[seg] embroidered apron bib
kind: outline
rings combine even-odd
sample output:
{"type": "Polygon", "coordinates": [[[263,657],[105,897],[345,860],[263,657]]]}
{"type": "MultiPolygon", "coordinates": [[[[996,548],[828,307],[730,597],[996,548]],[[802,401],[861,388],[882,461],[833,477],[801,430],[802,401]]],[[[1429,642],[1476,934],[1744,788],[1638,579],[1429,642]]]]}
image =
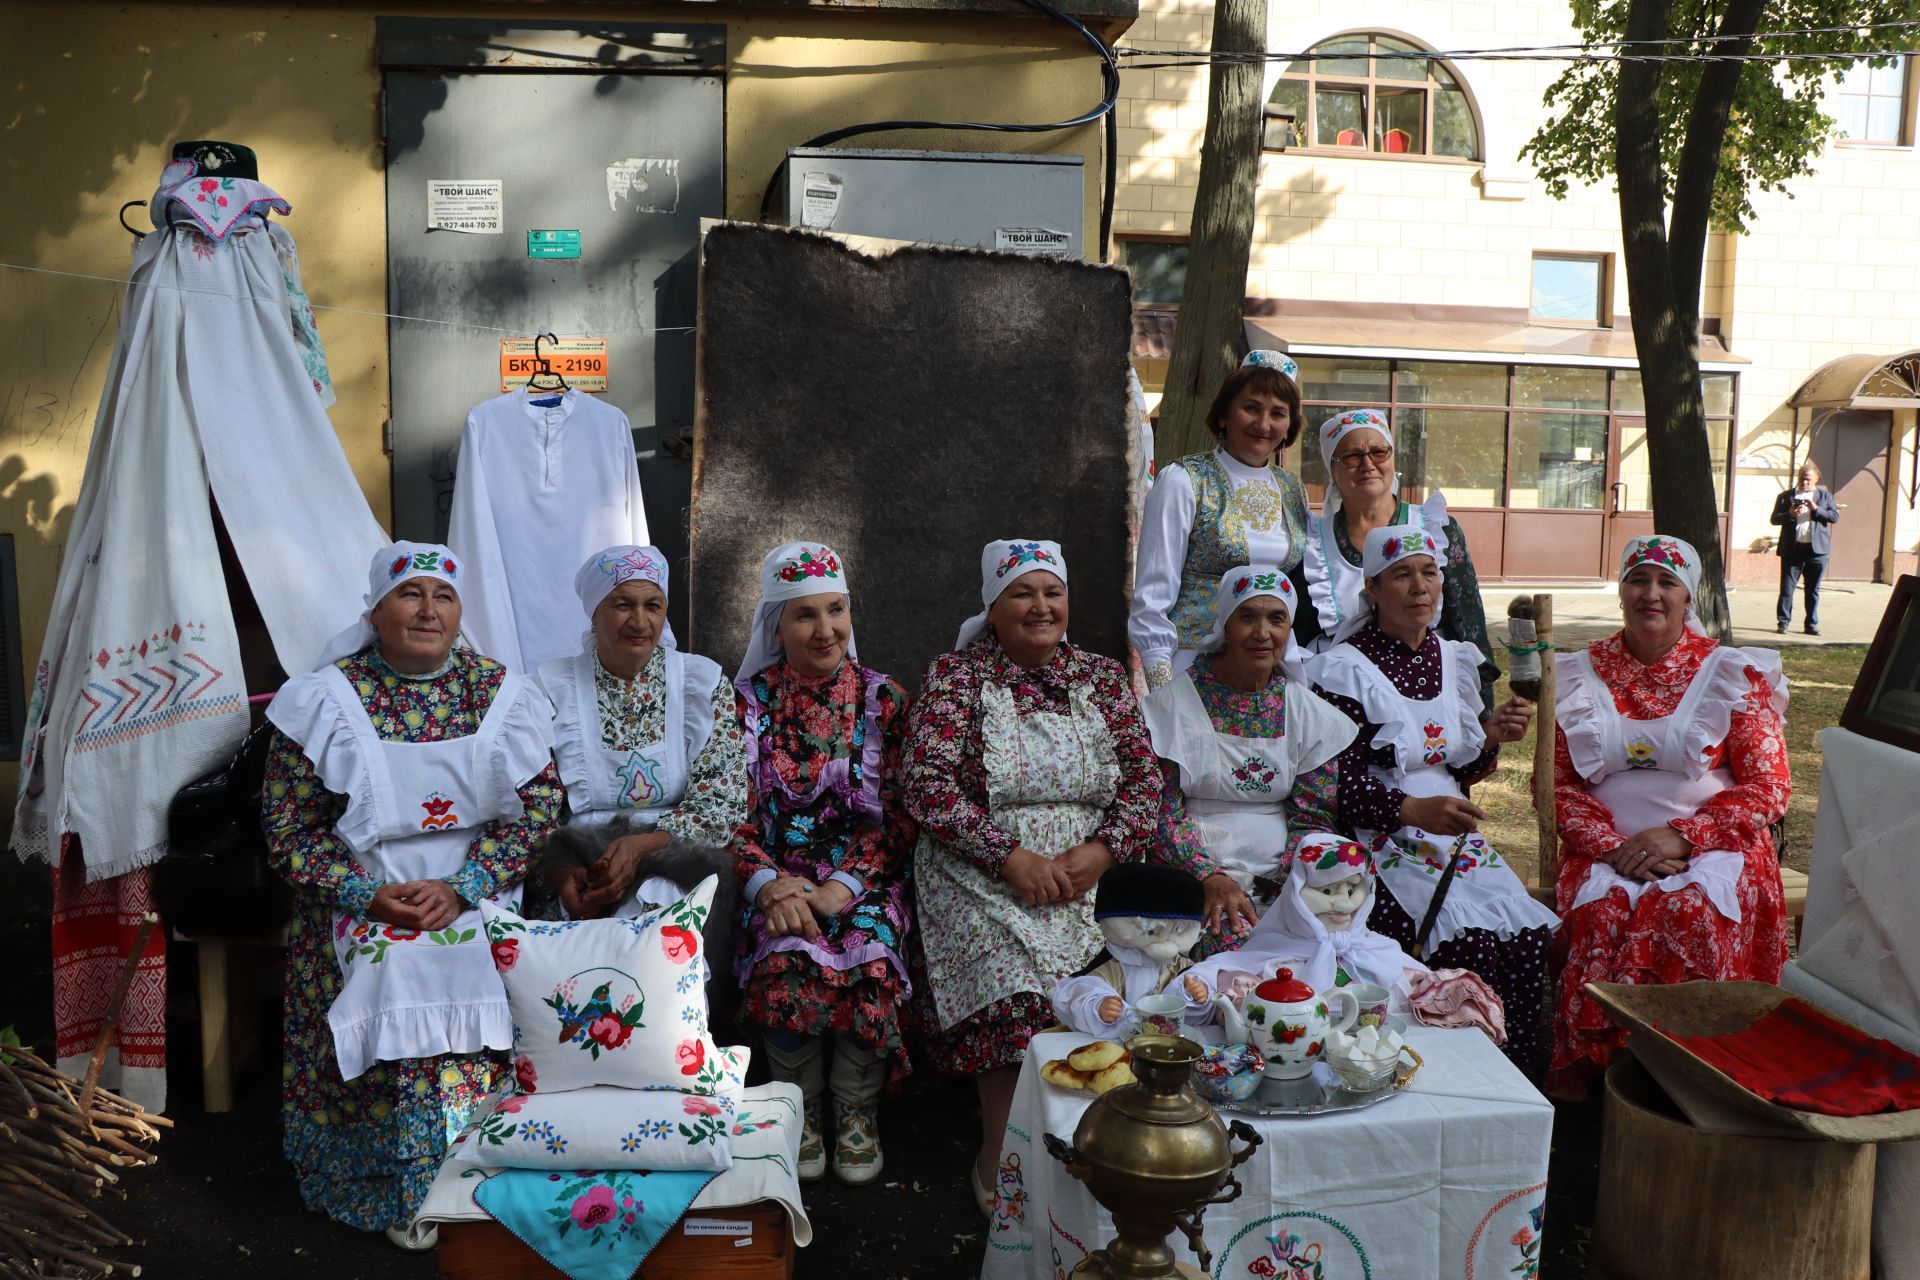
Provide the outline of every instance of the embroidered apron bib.
{"type": "MultiPolygon", "coordinates": [[[[1717,649],[1704,661],[1672,715],[1658,719],[1634,720],[1621,715],[1585,650],[1574,656],[1578,680],[1591,683],[1592,706],[1599,717],[1603,755],[1601,776],[1587,780],[1593,794],[1613,815],[1615,829],[1625,838],[1678,819],[1690,819],[1714,796],[1735,784],[1728,768],[1703,769],[1683,747],[1685,731],[1705,691],[1713,684],[1711,665],[1741,653],[1736,649],[1717,649]]],[[[1695,851],[1684,871],[1652,882],[1624,877],[1605,862],[1595,861],[1574,897],[1574,909],[1621,889],[1632,907],[1651,886],[1672,893],[1695,884],[1723,918],[1739,922],[1738,881],[1746,860],[1740,853],[1726,850],[1695,851]]]]}
{"type": "MultiPolygon", "coordinates": [[[[512,1023],[504,987],[496,971],[477,907],[463,910],[448,927],[430,934],[336,912],[333,944],[342,975],[342,988],[328,1012],[342,1078],[352,1080],[377,1062],[513,1047],[512,1023]]],[[[529,692],[523,678],[508,673],[476,733],[432,743],[382,741],[345,675],[336,666],[325,669],[327,695],[344,711],[364,767],[361,775],[368,794],[349,796],[350,807],[372,806],[374,844],[353,851],[363,868],[379,882],[446,878],[462,869],[477,827],[524,813],[516,788],[494,766],[503,756],[498,740],[512,702],[529,692]]],[[[517,883],[491,899],[517,910],[521,887],[517,883]]]]}
{"type": "Polygon", "coordinates": [[[1156,754],[1178,764],[1186,812],[1200,836],[1207,854],[1245,891],[1264,904],[1272,895],[1255,892],[1254,876],[1278,882],[1286,872],[1280,861],[1288,840],[1284,806],[1297,772],[1287,736],[1250,739],[1216,731],[1190,675],[1182,672],[1168,689],[1164,709],[1155,705],[1148,715],[1156,754]]]}
{"type": "MultiPolygon", "coordinates": [[[[1078,971],[1102,946],[1102,937],[1093,920],[1091,891],[1074,902],[1028,906],[1012,885],[941,849],[923,831],[914,860],[923,946],[940,1026],[946,1030],[997,1001],[1026,992],[1047,1000],[1057,980],[1078,971]]],[[[1093,836],[1115,795],[1121,774],[1110,732],[1085,685],[1070,690],[1068,711],[1017,715],[1011,691],[989,682],[981,689],[983,756],[990,818],[1025,848],[1050,859],[1093,836]]]]}
{"type": "MultiPolygon", "coordinates": [[[[1352,666],[1369,687],[1369,719],[1390,707],[1398,732],[1390,744],[1400,767],[1390,770],[1370,765],[1372,776],[1412,797],[1465,796],[1449,767],[1469,765],[1486,745],[1478,729],[1476,709],[1462,700],[1457,665],[1450,654],[1438,664],[1441,684],[1434,699],[1407,698],[1372,662],[1363,658],[1352,666]]],[[[1468,929],[1486,929],[1505,939],[1532,927],[1558,928],[1558,916],[1536,901],[1495,849],[1476,831],[1459,849],[1460,864],[1426,943],[1430,950],[1468,929]]],[[[1436,834],[1408,823],[1390,834],[1362,829],[1355,833],[1373,852],[1381,880],[1417,927],[1423,921],[1459,837],[1436,834]]],[[[1441,641],[1446,648],[1462,642],[1441,641]]]]}

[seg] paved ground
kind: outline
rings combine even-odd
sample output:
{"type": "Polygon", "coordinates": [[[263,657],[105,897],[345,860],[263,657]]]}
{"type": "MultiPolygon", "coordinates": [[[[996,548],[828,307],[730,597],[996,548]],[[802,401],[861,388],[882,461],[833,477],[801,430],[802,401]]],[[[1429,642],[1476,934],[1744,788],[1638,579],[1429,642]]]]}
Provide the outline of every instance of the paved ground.
{"type": "MultiPolygon", "coordinates": [[[[1776,589],[1762,586],[1739,587],[1729,593],[1736,644],[1776,646],[1870,644],[1891,595],[1892,585],[1861,582],[1825,583],[1821,593],[1821,636],[1806,636],[1797,608],[1793,627],[1784,635],[1776,634],[1776,589]]],[[[1515,587],[1490,583],[1482,590],[1490,628],[1499,634],[1511,598],[1536,591],[1550,591],[1554,597],[1555,637],[1561,644],[1582,643],[1608,635],[1619,628],[1621,619],[1616,588],[1515,587]]]]}

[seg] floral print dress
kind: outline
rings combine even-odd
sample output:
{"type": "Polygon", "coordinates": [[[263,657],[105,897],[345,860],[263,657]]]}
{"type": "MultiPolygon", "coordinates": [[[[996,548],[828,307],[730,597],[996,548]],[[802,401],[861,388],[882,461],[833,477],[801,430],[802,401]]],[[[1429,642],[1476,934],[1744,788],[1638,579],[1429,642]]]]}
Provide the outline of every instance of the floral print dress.
{"type": "Polygon", "coordinates": [[[742,888],[742,927],[737,971],[745,991],[745,1014],[756,1024],[814,1036],[829,1031],[850,1036],[890,1064],[890,1082],[897,1084],[910,1070],[900,1024],[900,1007],[909,990],[905,946],[911,925],[905,876],[916,830],[899,790],[908,716],[908,697],[897,681],[848,659],[829,677],[806,680],[782,660],[754,677],[746,707],[750,811],[734,837],[735,869],[742,888]],[[754,895],[780,873],[820,885],[837,880],[855,894],[844,911],[824,921],[820,937],[813,941],[769,935],[754,895]]]}
{"type": "MultiPolygon", "coordinates": [[[[745,751],[740,721],[742,711],[732,685],[723,679],[717,682],[712,693],[713,728],[699,754],[689,764],[687,786],[681,802],[659,818],[658,829],[689,842],[724,848],[746,816],[748,805],[745,751]]],[[[657,648],[646,665],[632,680],[622,679],[595,662],[594,684],[603,747],[615,750],[638,750],[661,740],[668,731],[666,723],[667,694],[664,651],[657,648]]]]}
{"type": "MultiPolygon", "coordinates": [[[[371,1231],[405,1225],[423,1199],[449,1145],[477,1107],[504,1077],[506,1054],[483,1052],[379,1063],[349,1083],[341,1079],[327,1013],[341,986],[332,940],[333,913],[364,914],[379,886],[333,831],[348,801],[324,788],[300,745],[275,733],[265,771],[263,817],[272,865],[296,890],[297,907],[289,929],[285,1006],[283,1085],[283,1147],[308,1205],[350,1225],[371,1231]]],[[[437,673],[401,676],[369,650],[339,663],[383,741],[432,742],[475,733],[506,673],[501,665],[461,649],[437,673]]],[[[526,812],[516,821],[486,825],[474,838],[465,867],[447,880],[468,904],[489,896],[523,877],[531,850],[553,829],[564,795],[552,765],[518,790],[526,812]]]]}
{"type": "MultiPolygon", "coordinates": [[[[1561,1097],[1581,1097],[1618,1052],[1626,1037],[1584,991],[1587,982],[1668,983],[1695,980],[1777,982],[1788,953],[1784,896],[1770,826],[1784,815],[1792,788],[1782,720],[1768,676],[1748,666],[1745,691],[1726,718],[1725,740],[1712,744],[1704,764],[1730,772],[1732,783],[1700,807],[1694,816],[1669,822],[1697,851],[1732,851],[1745,859],[1735,887],[1740,919],[1728,919],[1696,885],[1671,894],[1650,886],[1634,903],[1620,890],[1576,907],[1572,905],[1594,865],[1636,832],[1616,829],[1613,816],[1575,767],[1565,730],[1556,727],[1555,792],[1562,849],[1557,891],[1568,955],[1558,985],[1547,1092],[1561,1097]]],[[[1611,694],[1615,709],[1629,721],[1658,719],[1674,714],[1717,643],[1688,629],[1668,655],[1648,666],[1628,652],[1621,633],[1592,644],[1587,652],[1594,671],[1611,694]]],[[[1694,713],[1704,718],[1714,712],[1703,706],[1694,713]]]]}
{"type": "Polygon", "coordinates": [[[1050,857],[1083,840],[1101,840],[1119,862],[1139,858],[1153,836],[1161,779],[1139,710],[1121,665],[1063,642],[1039,669],[1020,668],[989,633],[931,665],[911,719],[905,773],[906,806],[922,827],[915,853],[915,879],[929,991],[920,1011],[936,1059],[949,1074],[970,1075],[1020,1062],[1032,1034],[1054,1023],[1049,995],[1055,980],[1082,967],[1101,947],[1087,894],[1077,902],[1028,907],[1001,875],[1003,865],[1016,846],[1050,857]],[[1065,759],[1046,759],[1032,749],[1043,731],[1066,750],[1065,759]],[[943,889],[928,890],[936,875],[943,889]]]}

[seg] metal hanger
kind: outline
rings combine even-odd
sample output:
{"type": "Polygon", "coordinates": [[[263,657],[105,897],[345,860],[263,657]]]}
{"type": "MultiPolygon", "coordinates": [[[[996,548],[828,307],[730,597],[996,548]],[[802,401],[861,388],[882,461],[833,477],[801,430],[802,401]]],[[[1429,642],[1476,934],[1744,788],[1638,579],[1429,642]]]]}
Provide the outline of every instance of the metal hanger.
{"type": "Polygon", "coordinates": [[[541,354],[540,347],[543,340],[558,344],[559,340],[554,333],[537,333],[534,339],[534,369],[527,382],[528,391],[563,391],[572,389],[562,374],[553,368],[550,361],[541,354]],[[534,380],[543,375],[553,377],[558,383],[558,387],[535,387],[534,380]]]}
{"type": "Polygon", "coordinates": [[[120,223],[125,230],[132,236],[136,245],[143,240],[146,233],[132,227],[126,222],[125,217],[126,210],[133,207],[145,207],[148,202],[144,200],[133,200],[121,205],[118,215],[120,223]]]}

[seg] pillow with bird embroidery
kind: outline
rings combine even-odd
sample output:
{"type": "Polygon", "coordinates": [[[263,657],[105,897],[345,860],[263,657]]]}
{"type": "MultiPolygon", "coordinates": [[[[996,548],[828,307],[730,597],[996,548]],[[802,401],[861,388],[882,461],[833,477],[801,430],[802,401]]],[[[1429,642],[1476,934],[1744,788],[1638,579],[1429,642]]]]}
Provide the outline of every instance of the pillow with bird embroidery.
{"type": "Polygon", "coordinates": [[[514,1028],[514,1078],[519,1093],[542,1094],[601,1085],[714,1094],[723,1091],[724,1070],[717,1047],[709,1033],[702,931],[718,881],[710,875],[679,901],[632,918],[550,922],[524,919],[513,911],[482,901],[481,911],[494,962],[507,991],[514,1028]]]}

